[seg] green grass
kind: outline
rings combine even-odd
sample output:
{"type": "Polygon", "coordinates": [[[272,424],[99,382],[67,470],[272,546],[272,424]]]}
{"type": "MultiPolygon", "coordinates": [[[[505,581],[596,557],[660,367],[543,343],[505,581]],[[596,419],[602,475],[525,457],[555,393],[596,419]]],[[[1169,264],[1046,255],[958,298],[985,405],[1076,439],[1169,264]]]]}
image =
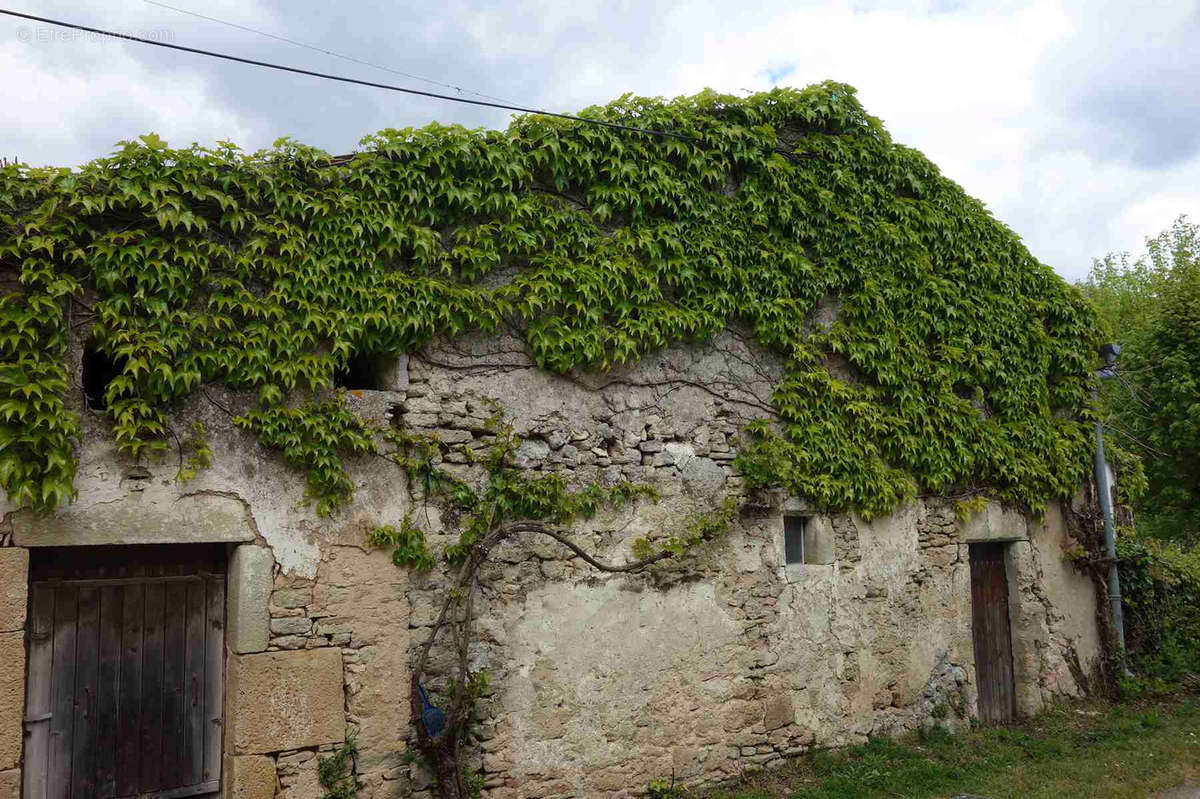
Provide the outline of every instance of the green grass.
{"type": "Polygon", "coordinates": [[[1016,727],[976,729],[957,736],[940,731],[899,740],[877,739],[859,747],[823,751],[797,759],[780,768],[754,775],[736,786],[705,794],[710,799],[856,799],[868,797],[945,797],[964,792],[991,797],[1141,798],[1200,776],[1200,699],[1191,696],[1147,702],[1064,704],[1016,727]]]}

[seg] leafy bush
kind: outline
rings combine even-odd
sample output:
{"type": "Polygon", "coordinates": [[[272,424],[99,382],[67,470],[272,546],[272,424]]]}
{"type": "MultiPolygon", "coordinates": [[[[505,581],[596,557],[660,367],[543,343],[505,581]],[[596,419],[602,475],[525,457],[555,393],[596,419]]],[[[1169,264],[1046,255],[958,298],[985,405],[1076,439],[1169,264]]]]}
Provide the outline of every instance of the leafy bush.
{"type": "Polygon", "coordinates": [[[435,560],[428,548],[423,530],[413,523],[410,515],[406,514],[399,529],[391,525],[377,526],[368,532],[368,544],[373,547],[393,549],[393,562],[398,566],[409,566],[421,571],[429,571],[435,566],[435,560]]]}
{"type": "Polygon", "coordinates": [[[1120,686],[1124,694],[1152,693],[1176,688],[1182,684],[1195,684],[1200,670],[1200,547],[1188,547],[1138,534],[1130,528],[1122,528],[1118,541],[1118,554],[1121,564],[1121,587],[1125,611],[1126,644],[1131,668],[1137,676],[1133,679],[1123,678],[1120,686]]]}
{"type": "Polygon", "coordinates": [[[651,782],[647,788],[645,796],[649,799],[685,799],[692,795],[686,787],[675,783],[673,779],[669,780],[660,779],[651,782]]]}
{"type": "Polygon", "coordinates": [[[320,784],[326,791],[322,799],[356,799],[360,785],[354,775],[354,762],[358,752],[353,738],[347,738],[343,746],[328,758],[320,758],[318,762],[318,779],[320,784]]]}
{"type": "Polygon", "coordinates": [[[1124,254],[1114,254],[1097,261],[1082,290],[1095,305],[1104,335],[1123,346],[1115,380],[1104,381],[1105,430],[1122,479],[1117,483],[1138,513],[1138,530],[1145,537],[1200,543],[1200,374],[1200,226],[1181,216],[1171,228],[1147,240],[1146,252],[1135,260],[1124,254]]]}

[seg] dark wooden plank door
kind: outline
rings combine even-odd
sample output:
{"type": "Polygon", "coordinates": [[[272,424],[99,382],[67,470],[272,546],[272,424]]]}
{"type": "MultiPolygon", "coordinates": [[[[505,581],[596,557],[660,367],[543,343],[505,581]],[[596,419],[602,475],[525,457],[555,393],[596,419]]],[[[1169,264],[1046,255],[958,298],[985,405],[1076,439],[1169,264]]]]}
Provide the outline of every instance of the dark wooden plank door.
{"type": "Polygon", "coordinates": [[[27,733],[24,760],[24,776],[25,796],[48,796],[48,784],[50,741],[50,721],[52,717],[53,699],[51,672],[53,663],[55,590],[35,585],[30,594],[29,651],[26,711],[25,719],[27,733]]]}
{"type": "Polygon", "coordinates": [[[74,698],[75,712],[71,753],[71,772],[70,781],[72,797],[97,797],[95,781],[95,755],[98,736],[98,703],[97,699],[99,643],[99,591],[94,585],[79,589],[76,641],[74,698]]]}
{"type": "Polygon", "coordinates": [[[55,592],[53,661],[51,671],[52,692],[53,696],[50,723],[50,744],[47,797],[51,799],[61,799],[70,796],[72,738],[75,713],[74,681],[75,677],[78,599],[78,589],[60,586],[55,592]]]}
{"type": "Polygon", "coordinates": [[[26,722],[28,738],[23,799],[120,799],[124,797],[213,797],[220,788],[223,725],[225,576],[210,559],[169,563],[153,559],[139,564],[134,552],[124,552],[116,559],[99,554],[62,555],[34,565],[31,601],[30,648],[26,722]]]}
{"type": "Polygon", "coordinates": [[[206,634],[207,610],[206,606],[207,590],[203,582],[188,583],[185,635],[183,710],[185,739],[183,756],[181,760],[181,785],[201,784],[205,751],[204,735],[206,650],[208,643],[206,634]]]}
{"type": "Polygon", "coordinates": [[[116,745],[118,733],[120,685],[119,681],[122,637],[121,626],[124,609],[123,586],[115,585],[102,588],[100,603],[101,614],[99,639],[98,694],[98,716],[95,771],[98,796],[116,797],[116,745]]]}
{"type": "MultiPolygon", "coordinates": [[[[205,727],[203,734],[205,745],[202,778],[203,783],[220,780],[222,765],[223,722],[224,700],[223,684],[210,679],[205,679],[204,714],[205,727]]],[[[207,603],[206,618],[208,623],[205,632],[207,638],[205,670],[206,675],[220,673],[223,669],[225,626],[225,581],[212,580],[207,584],[207,603]]]]}
{"type": "Polygon", "coordinates": [[[980,543],[970,545],[973,641],[978,685],[978,707],[980,720],[986,724],[1004,724],[1013,720],[1015,713],[1015,702],[1008,588],[1005,567],[1005,543],[980,543]]]}
{"type": "Polygon", "coordinates": [[[122,585],[121,660],[120,664],[118,706],[118,736],[116,744],[117,777],[115,796],[135,795],[138,791],[140,772],[140,737],[143,629],[145,586],[138,583],[122,585]]]}
{"type": "Polygon", "coordinates": [[[174,581],[166,584],[164,595],[164,609],[162,747],[162,764],[158,788],[179,788],[183,775],[183,758],[185,741],[183,696],[187,585],[174,581]]]}
{"type": "Polygon", "coordinates": [[[139,790],[144,793],[159,790],[161,781],[163,730],[162,726],[163,708],[163,652],[164,586],[160,582],[145,585],[142,666],[142,703],[139,732],[141,740],[139,790]]]}

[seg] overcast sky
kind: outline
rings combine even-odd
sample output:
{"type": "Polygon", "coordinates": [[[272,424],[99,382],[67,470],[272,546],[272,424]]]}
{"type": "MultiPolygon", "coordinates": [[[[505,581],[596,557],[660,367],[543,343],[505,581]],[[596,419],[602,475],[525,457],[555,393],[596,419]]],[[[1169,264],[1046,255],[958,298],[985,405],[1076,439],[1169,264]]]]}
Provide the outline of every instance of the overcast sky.
{"type": "MultiPolygon", "coordinates": [[[[1035,255],[1072,280],[1085,275],[1093,257],[1116,250],[1140,251],[1144,239],[1184,213],[1200,220],[1200,1],[1030,0],[861,0],[857,2],[804,2],[800,0],[628,0],[517,0],[501,3],[449,0],[419,3],[234,0],[163,0],[174,6],[524,105],[571,111],[629,92],[666,97],[709,88],[731,93],[834,79],[855,85],[867,110],[882,119],[896,140],[921,150],[1021,236],[1035,255]]],[[[438,121],[502,128],[508,114],[268,71],[140,45],[74,34],[43,25],[0,16],[0,155],[36,164],[74,165],[110,152],[115,142],[153,130],[176,146],[228,140],[252,150],[286,135],[335,153],[348,152],[369,131],[438,121]]],[[[144,0],[3,0],[1,7],[203,48],[436,91],[439,87],[170,10],[144,0]]]]}

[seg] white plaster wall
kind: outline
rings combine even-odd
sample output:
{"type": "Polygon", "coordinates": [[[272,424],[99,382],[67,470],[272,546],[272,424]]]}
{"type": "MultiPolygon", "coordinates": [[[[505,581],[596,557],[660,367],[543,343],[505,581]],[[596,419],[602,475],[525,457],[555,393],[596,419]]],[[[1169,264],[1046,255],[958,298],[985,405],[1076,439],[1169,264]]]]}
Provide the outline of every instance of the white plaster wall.
{"type": "Polygon", "coordinates": [[[1103,655],[1103,644],[1097,620],[1098,604],[1097,588],[1092,578],[1082,572],[1072,563],[1069,552],[1078,543],[1070,536],[1060,503],[1049,503],[1042,524],[1031,524],[1032,552],[1037,562],[1040,583],[1048,609],[1048,622],[1059,645],[1048,653],[1049,663],[1042,681],[1048,693],[1080,693],[1085,687],[1079,685],[1069,660],[1074,660],[1087,678],[1093,677],[1103,655]]]}
{"type": "MultiPolygon", "coordinates": [[[[348,465],[358,488],[352,503],[330,518],[317,517],[314,506],[304,499],[305,475],[287,466],[278,454],[260,447],[252,435],[232,428],[230,417],[216,403],[239,414],[250,406],[246,399],[210,387],[205,393],[216,402],[196,396],[170,418],[179,435],[188,435],[193,418],[205,424],[207,441],[213,453],[212,465],[185,484],[176,480],[180,460],[177,451],[137,461],[117,453],[104,415],[77,405],[75,411],[82,416],[84,434],[78,450],[77,500],[42,518],[25,509],[12,514],[15,544],[24,546],[266,541],[281,571],[314,577],[321,558],[322,542],[333,540],[343,528],[396,522],[410,505],[403,476],[393,465],[376,458],[361,457],[348,465]]],[[[382,391],[367,400],[351,397],[349,401],[361,405],[367,417],[382,424],[383,407],[402,398],[382,391]]]]}
{"type": "Polygon", "coordinates": [[[723,761],[729,743],[719,716],[735,695],[730,677],[738,671],[735,654],[741,627],[711,584],[702,583],[658,591],[611,581],[592,586],[552,583],[532,590],[524,603],[505,612],[508,641],[505,654],[509,673],[502,690],[501,706],[511,725],[511,748],[486,760],[489,769],[504,767],[515,780],[562,773],[580,796],[645,784],[681,764],[682,777],[702,776],[708,761],[723,761]],[[638,748],[636,763],[630,764],[630,746],[638,748]]]}

